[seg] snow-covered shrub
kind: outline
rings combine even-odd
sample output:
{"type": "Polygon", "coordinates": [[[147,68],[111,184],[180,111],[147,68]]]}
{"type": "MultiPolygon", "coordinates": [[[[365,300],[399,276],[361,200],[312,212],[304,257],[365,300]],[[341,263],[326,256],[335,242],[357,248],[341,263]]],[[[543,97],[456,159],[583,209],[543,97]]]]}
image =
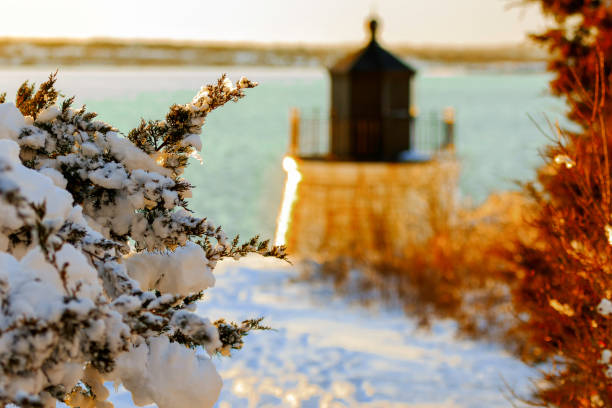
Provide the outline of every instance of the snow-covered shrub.
{"type": "Polygon", "coordinates": [[[5,103],[5,95],[0,95],[0,405],[13,404],[23,407],[53,407],[58,399],[76,407],[111,407],[103,381],[113,380],[126,386],[138,406],[153,403],[161,407],[211,407],[220,393],[221,380],[208,356],[242,347],[242,338],[249,330],[261,328],[259,319],[241,323],[213,322],[192,312],[194,303],[215,281],[212,271],[217,261],[225,257],[238,258],[252,252],[284,259],[284,247],[270,247],[256,237],[240,246],[237,237],[230,242],[221,229],[202,218],[195,217],[186,207],[192,186],[181,176],[189,158],[202,148],[199,135],[208,112],[243,96],[243,90],[256,85],[244,78],[234,84],[224,76],[214,85],[204,86],[189,104],[172,106],[164,121],[144,121],[125,138],[109,125],[95,120],[96,114],[72,108],[73,97],[56,106],[55,73],[37,89],[26,82],[19,90],[15,103],[5,103]]]}

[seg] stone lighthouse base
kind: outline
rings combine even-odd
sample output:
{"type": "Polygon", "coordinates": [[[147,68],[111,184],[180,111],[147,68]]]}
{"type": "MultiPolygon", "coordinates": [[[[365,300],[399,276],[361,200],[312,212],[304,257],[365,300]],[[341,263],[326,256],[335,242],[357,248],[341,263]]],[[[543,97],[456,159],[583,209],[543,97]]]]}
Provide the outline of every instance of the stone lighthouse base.
{"type": "Polygon", "coordinates": [[[433,160],[422,163],[381,163],[343,162],[319,160],[296,160],[297,168],[293,168],[301,175],[294,197],[284,198],[293,202],[288,219],[284,237],[277,237],[277,242],[285,242],[289,251],[294,257],[323,261],[345,256],[364,261],[375,262],[404,253],[407,247],[424,243],[431,235],[433,227],[437,221],[448,223],[454,212],[459,166],[453,155],[448,152],[442,152],[433,160]]]}

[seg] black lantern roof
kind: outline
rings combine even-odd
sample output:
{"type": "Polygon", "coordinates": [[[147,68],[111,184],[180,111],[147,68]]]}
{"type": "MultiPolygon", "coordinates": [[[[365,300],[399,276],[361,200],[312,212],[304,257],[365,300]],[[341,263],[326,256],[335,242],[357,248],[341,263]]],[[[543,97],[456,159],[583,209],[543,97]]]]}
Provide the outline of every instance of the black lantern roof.
{"type": "Polygon", "coordinates": [[[369,21],[369,27],[371,35],[370,41],[366,47],[354,53],[348,55],[336,63],[330,70],[331,73],[340,74],[358,72],[386,72],[393,71],[408,72],[413,75],[417,72],[411,67],[395,56],[380,46],[376,39],[376,33],[378,26],[377,20],[373,19],[369,21]]]}

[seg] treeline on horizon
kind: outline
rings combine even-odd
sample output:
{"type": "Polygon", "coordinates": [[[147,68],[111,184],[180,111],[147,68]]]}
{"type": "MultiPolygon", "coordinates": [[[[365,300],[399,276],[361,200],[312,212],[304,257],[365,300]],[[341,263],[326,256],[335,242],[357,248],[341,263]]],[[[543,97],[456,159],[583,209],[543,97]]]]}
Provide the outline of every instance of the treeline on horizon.
{"type": "MultiPolygon", "coordinates": [[[[0,65],[9,66],[38,65],[81,65],[85,64],[98,65],[158,65],[165,66],[234,65],[286,66],[329,66],[347,53],[358,49],[364,45],[303,45],[244,43],[203,42],[159,40],[110,39],[106,38],[76,39],[12,38],[0,38],[0,65]]],[[[495,46],[442,46],[410,45],[388,46],[389,49],[404,59],[449,64],[483,64],[500,62],[521,63],[541,63],[547,60],[547,51],[528,43],[495,46]]]]}

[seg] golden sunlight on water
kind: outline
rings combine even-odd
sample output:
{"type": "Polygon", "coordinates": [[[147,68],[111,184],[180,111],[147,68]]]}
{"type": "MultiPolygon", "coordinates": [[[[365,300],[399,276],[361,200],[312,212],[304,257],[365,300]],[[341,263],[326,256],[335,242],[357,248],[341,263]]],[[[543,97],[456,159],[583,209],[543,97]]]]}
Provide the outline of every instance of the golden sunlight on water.
{"type": "Polygon", "coordinates": [[[275,236],[275,245],[284,245],[286,241],[286,235],[291,215],[291,210],[296,198],[297,187],[302,177],[298,169],[296,160],[290,156],[284,157],[282,165],[287,174],[287,178],[284,190],[281,209],[277,221],[277,228],[275,236]]]}

